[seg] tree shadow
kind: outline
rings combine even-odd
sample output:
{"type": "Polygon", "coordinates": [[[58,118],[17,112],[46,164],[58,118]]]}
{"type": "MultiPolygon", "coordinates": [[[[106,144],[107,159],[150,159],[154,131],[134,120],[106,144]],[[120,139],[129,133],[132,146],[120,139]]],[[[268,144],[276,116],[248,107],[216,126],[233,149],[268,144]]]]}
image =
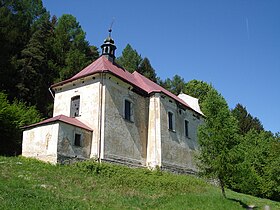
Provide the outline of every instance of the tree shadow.
{"type": "Polygon", "coordinates": [[[251,209],[249,210],[258,209],[258,207],[257,206],[251,207],[247,205],[247,204],[240,200],[231,198],[227,198],[228,200],[236,202],[240,204],[244,209],[249,209],[247,210],[251,209]]]}

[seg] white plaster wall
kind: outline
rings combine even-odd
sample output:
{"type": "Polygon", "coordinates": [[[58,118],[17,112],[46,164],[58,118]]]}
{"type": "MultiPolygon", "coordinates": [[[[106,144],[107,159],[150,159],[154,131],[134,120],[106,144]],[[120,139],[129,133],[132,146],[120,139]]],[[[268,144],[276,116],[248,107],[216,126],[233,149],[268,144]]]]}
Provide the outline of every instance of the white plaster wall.
{"type": "Polygon", "coordinates": [[[61,122],[60,123],[60,124],[58,136],[58,140],[57,153],[61,156],[73,158],[90,158],[91,145],[92,135],[91,137],[91,132],[71,125],[61,122]],[[81,146],[76,146],[74,145],[75,133],[81,134],[81,142],[82,142],[81,146]]]}
{"type": "Polygon", "coordinates": [[[41,126],[28,129],[23,132],[23,134],[22,155],[26,157],[31,157],[48,162],[55,163],[57,162],[57,143],[59,126],[58,122],[53,124],[43,125],[41,126]]]}
{"type": "Polygon", "coordinates": [[[106,91],[105,110],[104,142],[104,159],[114,159],[133,162],[144,165],[146,164],[146,152],[148,121],[148,99],[130,90],[131,87],[118,79],[110,75],[107,75],[105,82],[106,91]],[[133,105],[133,123],[124,119],[124,100],[127,99],[131,101],[133,105]]]}
{"type": "Polygon", "coordinates": [[[91,154],[90,157],[97,157],[99,152],[98,151],[100,139],[100,122],[99,118],[100,114],[101,98],[100,96],[101,92],[101,88],[100,79],[99,75],[94,75],[82,80],[78,80],[66,85],[55,88],[55,96],[53,116],[56,116],[62,114],[70,117],[71,98],[77,95],[80,95],[80,116],[76,118],[87,125],[93,129],[92,138],[91,154]]]}
{"type": "Polygon", "coordinates": [[[195,165],[194,156],[198,149],[198,144],[197,135],[198,127],[202,122],[202,118],[196,118],[197,114],[191,110],[188,109],[184,110],[178,107],[175,101],[166,96],[166,97],[161,98],[161,128],[162,150],[162,166],[168,166],[172,165],[175,167],[190,169],[195,171],[197,170],[195,165]],[[175,130],[171,132],[168,128],[168,111],[170,111],[174,114],[175,122],[175,130]],[[185,120],[189,121],[189,135],[187,138],[185,135],[185,126],[184,122],[185,120]]]}

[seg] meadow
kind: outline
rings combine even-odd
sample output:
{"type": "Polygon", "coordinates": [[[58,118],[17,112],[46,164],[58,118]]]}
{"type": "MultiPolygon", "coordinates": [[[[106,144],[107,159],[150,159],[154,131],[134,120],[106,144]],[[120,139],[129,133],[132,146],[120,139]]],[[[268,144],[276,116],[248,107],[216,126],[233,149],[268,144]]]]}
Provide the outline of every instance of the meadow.
{"type": "Polygon", "coordinates": [[[271,210],[280,209],[280,203],[273,201],[259,198],[226,190],[227,199],[223,197],[219,188],[208,183],[202,179],[191,175],[178,175],[160,171],[160,170],[151,171],[147,169],[139,168],[134,168],[106,163],[97,163],[93,161],[87,161],[69,165],[53,165],[36,160],[20,157],[0,157],[0,209],[106,209],[165,209],[218,210],[231,209],[235,210],[248,208],[249,205],[254,205],[256,209],[264,209],[265,205],[269,205],[271,210]]]}

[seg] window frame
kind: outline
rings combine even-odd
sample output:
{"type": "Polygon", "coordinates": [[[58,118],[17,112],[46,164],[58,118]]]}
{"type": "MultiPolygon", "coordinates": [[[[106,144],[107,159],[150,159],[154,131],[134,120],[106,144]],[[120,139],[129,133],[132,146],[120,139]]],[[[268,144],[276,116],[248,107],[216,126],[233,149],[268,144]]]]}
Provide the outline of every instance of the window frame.
{"type": "Polygon", "coordinates": [[[168,129],[170,131],[175,132],[175,116],[174,112],[173,112],[169,110],[167,113],[167,117],[168,129]]]}
{"type": "Polygon", "coordinates": [[[189,120],[185,119],[184,120],[184,134],[186,138],[190,138],[189,133],[189,122],[190,124],[189,120]]]}
{"type": "Polygon", "coordinates": [[[134,111],[133,108],[134,108],[132,100],[131,100],[127,98],[125,98],[123,104],[123,118],[128,121],[130,122],[134,122],[134,114],[133,116],[134,111]]]}
{"type": "Polygon", "coordinates": [[[76,96],[71,97],[70,108],[70,117],[74,117],[73,118],[81,116],[80,115],[80,103],[81,99],[80,95],[76,95],[76,96]],[[73,107],[76,106],[77,102],[78,100],[78,107],[73,107]]]}
{"type": "Polygon", "coordinates": [[[77,132],[74,132],[74,140],[73,145],[77,147],[82,147],[82,134],[77,132]],[[77,138],[75,137],[79,137],[78,140],[78,144],[77,142],[77,138]]]}

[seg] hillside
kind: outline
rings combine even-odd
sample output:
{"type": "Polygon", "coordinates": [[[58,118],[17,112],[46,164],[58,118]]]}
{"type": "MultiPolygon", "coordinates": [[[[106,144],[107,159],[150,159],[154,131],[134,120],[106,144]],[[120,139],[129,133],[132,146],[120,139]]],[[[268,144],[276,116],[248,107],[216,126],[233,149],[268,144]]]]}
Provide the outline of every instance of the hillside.
{"type": "Polygon", "coordinates": [[[259,209],[263,209],[265,205],[269,205],[273,209],[280,209],[280,203],[254,197],[229,191],[226,191],[228,198],[223,198],[219,189],[206,183],[202,180],[191,176],[170,174],[157,171],[152,172],[146,169],[131,169],[126,167],[107,164],[99,164],[92,162],[85,162],[72,165],[52,165],[40,162],[36,160],[19,157],[0,157],[0,209],[200,209],[216,209],[243,209],[250,205],[255,205],[259,209]]]}

